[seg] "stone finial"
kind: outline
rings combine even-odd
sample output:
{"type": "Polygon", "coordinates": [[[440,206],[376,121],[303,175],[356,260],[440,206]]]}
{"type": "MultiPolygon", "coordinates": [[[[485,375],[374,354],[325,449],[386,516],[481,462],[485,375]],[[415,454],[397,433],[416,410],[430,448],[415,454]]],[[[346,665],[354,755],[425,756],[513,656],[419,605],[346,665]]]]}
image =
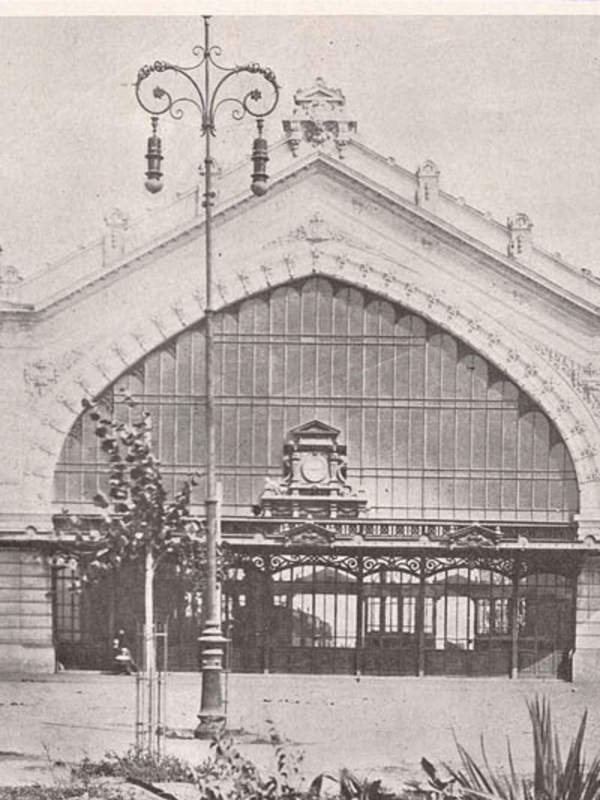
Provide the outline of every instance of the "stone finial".
{"type": "Polygon", "coordinates": [[[105,235],[106,253],[109,258],[115,258],[124,253],[126,241],[126,233],[129,229],[130,219],[128,215],[119,208],[115,208],[112,212],[104,217],[104,221],[107,229],[107,234],[105,235]]]}
{"type": "Polygon", "coordinates": [[[416,201],[417,205],[435,213],[437,209],[439,194],[439,178],[440,172],[438,167],[433,161],[428,159],[417,169],[416,174],[417,182],[416,201]]]}
{"type": "Polygon", "coordinates": [[[507,251],[509,256],[521,261],[528,262],[530,258],[532,249],[532,239],[531,232],[533,224],[528,216],[524,213],[520,212],[507,219],[507,225],[509,236],[508,247],[507,251]]]}
{"type": "Polygon", "coordinates": [[[18,289],[23,279],[16,267],[3,264],[3,249],[0,245],[0,299],[12,301],[16,300],[18,289]]]}
{"type": "Polygon", "coordinates": [[[328,87],[322,78],[317,78],[313,86],[307,89],[299,89],[294,96],[295,106],[291,118],[283,121],[283,127],[291,152],[295,155],[303,141],[315,147],[324,147],[332,142],[337,150],[339,157],[343,158],[343,150],[357,129],[356,121],[349,119],[345,110],[346,100],[341,90],[328,87]]]}

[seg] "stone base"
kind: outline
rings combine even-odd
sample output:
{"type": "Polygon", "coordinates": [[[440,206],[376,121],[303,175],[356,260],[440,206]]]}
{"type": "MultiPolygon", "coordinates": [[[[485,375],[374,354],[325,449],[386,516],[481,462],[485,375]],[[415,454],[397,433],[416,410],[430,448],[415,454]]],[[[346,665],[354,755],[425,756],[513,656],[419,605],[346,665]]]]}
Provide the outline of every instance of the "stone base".
{"type": "Polygon", "coordinates": [[[573,655],[572,667],[573,673],[573,681],[600,681],[600,649],[581,649],[575,651],[573,655]]]}
{"type": "Polygon", "coordinates": [[[226,722],[225,716],[216,714],[199,715],[199,722],[194,731],[194,739],[213,739],[219,736],[225,732],[226,722]]]}
{"type": "Polygon", "coordinates": [[[0,643],[0,673],[18,672],[31,673],[54,673],[56,668],[55,652],[53,646],[43,645],[33,645],[5,643],[0,643]]]}

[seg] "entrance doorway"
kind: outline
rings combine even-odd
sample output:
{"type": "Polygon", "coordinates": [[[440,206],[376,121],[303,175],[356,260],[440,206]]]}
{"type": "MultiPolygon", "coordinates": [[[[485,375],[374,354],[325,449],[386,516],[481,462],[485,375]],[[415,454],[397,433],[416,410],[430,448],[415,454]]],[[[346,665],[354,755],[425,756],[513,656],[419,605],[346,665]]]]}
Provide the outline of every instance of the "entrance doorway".
{"type": "MultiPolygon", "coordinates": [[[[223,631],[230,641],[227,652],[227,668],[236,671],[346,674],[503,676],[552,677],[569,678],[574,641],[577,562],[567,554],[501,557],[497,554],[397,555],[340,554],[333,549],[301,552],[280,549],[256,557],[250,551],[238,554],[223,583],[223,631]]],[[[56,576],[55,623],[58,658],[68,668],[104,669],[107,662],[110,640],[116,628],[125,628],[135,654],[143,621],[143,571],[132,564],[81,592],[74,591],[74,573],[65,569],[56,576]]],[[[165,568],[158,574],[155,586],[157,623],[168,628],[168,665],[171,670],[197,670],[199,663],[198,637],[202,623],[202,592],[165,568]]]]}

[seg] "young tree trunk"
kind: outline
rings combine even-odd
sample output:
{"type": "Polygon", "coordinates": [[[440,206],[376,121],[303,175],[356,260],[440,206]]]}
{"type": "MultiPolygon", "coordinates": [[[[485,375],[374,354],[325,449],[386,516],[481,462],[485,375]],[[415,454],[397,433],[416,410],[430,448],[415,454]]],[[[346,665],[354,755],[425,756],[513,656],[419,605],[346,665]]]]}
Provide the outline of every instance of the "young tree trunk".
{"type": "Polygon", "coordinates": [[[150,678],[155,670],[155,649],[154,626],[154,597],[153,593],[155,565],[153,552],[151,546],[147,545],[145,553],[145,583],[144,606],[145,621],[144,628],[144,649],[145,669],[150,678]]]}
{"type": "Polygon", "coordinates": [[[153,552],[150,544],[147,544],[145,552],[145,565],[144,576],[145,580],[144,605],[144,655],[147,686],[147,732],[146,745],[148,754],[152,754],[157,750],[156,731],[155,698],[155,684],[156,680],[155,665],[154,607],[154,598],[153,594],[155,563],[153,552]]]}

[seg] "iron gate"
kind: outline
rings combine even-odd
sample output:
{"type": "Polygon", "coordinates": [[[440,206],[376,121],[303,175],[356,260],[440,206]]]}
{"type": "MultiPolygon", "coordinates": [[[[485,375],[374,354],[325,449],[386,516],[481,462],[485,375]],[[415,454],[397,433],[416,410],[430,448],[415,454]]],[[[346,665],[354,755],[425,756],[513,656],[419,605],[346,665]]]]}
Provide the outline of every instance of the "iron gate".
{"type": "MultiPolygon", "coordinates": [[[[574,643],[577,560],[567,554],[502,557],[495,555],[406,556],[322,553],[316,552],[259,555],[239,554],[223,585],[223,628],[229,640],[228,668],[247,672],[358,673],[401,675],[517,675],[568,678],[574,643]]],[[[125,629],[135,655],[136,633],[143,621],[141,568],[131,565],[80,593],[73,591],[73,573],[63,569],[56,582],[55,617],[58,657],[65,667],[102,669],[109,664],[110,641],[117,627],[125,629]]],[[[155,585],[157,621],[169,626],[168,666],[172,670],[194,670],[199,667],[197,638],[202,624],[202,593],[168,569],[160,571],[155,585]]]]}
{"type": "Polygon", "coordinates": [[[321,673],[360,673],[406,675],[463,675],[469,676],[514,675],[569,678],[574,643],[577,560],[568,556],[503,557],[486,555],[457,556],[371,557],[295,553],[242,558],[225,583],[224,619],[231,641],[231,664],[237,670],[321,673]]]}

